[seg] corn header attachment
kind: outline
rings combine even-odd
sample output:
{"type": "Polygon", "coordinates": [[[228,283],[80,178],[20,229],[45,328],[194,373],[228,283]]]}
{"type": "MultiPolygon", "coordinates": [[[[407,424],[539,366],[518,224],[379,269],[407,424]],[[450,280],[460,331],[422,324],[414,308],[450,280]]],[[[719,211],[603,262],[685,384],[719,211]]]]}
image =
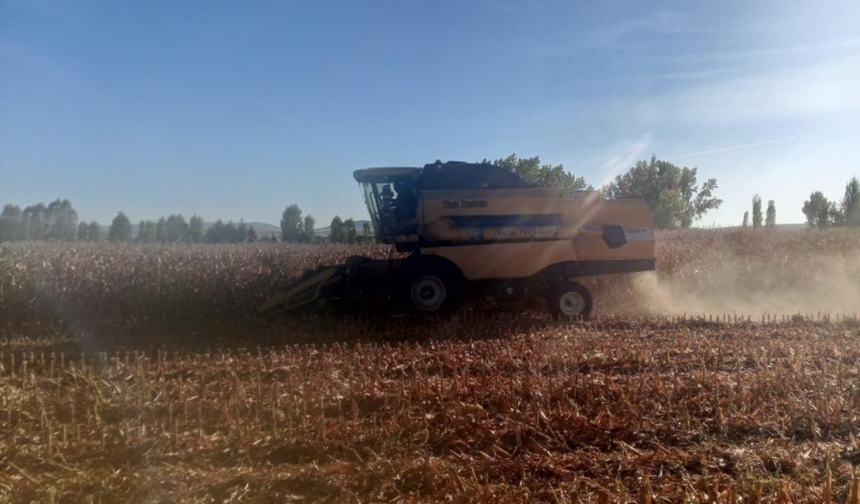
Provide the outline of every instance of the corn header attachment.
{"type": "Polygon", "coordinates": [[[257,311],[258,315],[264,317],[288,313],[354,309],[388,301],[389,286],[392,271],[403,261],[395,260],[374,260],[360,256],[353,256],[343,264],[308,271],[293,283],[282,293],[275,296],[259,307],[257,311]]]}

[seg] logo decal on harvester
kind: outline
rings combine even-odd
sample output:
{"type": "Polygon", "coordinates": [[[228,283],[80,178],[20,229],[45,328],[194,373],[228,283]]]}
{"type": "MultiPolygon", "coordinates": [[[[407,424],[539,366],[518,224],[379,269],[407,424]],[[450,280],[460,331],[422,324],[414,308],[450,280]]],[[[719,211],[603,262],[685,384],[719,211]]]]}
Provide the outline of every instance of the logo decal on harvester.
{"type": "Polygon", "coordinates": [[[484,208],[488,207],[488,200],[470,200],[462,199],[460,200],[442,200],[444,210],[445,209],[468,208],[484,208]]]}
{"type": "Polygon", "coordinates": [[[526,227],[512,228],[514,227],[496,228],[493,230],[496,237],[514,238],[549,238],[556,237],[559,233],[559,227],[555,226],[543,226],[541,227],[526,227]]]}
{"type": "Polygon", "coordinates": [[[651,228],[644,227],[640,227],[630,228],[626,227],[622,229],[624,230],[625,237],[628,242],[633,241],[653,241],[653,233],[651,228]]]}
{"type": "MultiPolygon", "coordinates": [[[[653,232],[651,228],[645,227],[623,227],[624,234],[627,241],[653,241],[653,232]]],[[[587,232],[599,233],[603,231],[603,225],[587,225],[582,228],[587,232]]]]}

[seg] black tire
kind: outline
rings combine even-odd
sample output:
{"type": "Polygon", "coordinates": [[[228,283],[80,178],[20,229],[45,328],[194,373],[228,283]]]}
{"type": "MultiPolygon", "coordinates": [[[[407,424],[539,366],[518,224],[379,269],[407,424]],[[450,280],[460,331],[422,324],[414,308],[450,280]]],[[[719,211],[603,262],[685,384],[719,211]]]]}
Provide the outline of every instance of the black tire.
{"type": "Polygon", "coordinates": [[[454,312],[461,303],[464,284],[461,273],[454,266],[443,263],[430,261],[417,261],[408,266],[401,284],[400,295],[406,307],[415,313],[448,315],[454,312]]]}
{"type": "Polygon", "coordinates": [[[553,318],[557,320],[583,320],[588,318],[592,309],[593,304],[591,294],[583,285],[576,282],[568,282],[566,281],[552,286],[547,299],[548,303],[548,308],[553,318]]]}

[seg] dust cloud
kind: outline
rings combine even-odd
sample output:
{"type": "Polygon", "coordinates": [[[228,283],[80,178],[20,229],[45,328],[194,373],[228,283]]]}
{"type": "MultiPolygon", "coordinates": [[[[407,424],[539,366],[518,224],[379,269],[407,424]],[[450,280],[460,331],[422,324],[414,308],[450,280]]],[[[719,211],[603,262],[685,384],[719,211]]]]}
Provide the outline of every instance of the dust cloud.
{"type": "Polygon", "coordinates": [[[741,230],[726,231],[705,230],[662,233],[658,235],[657,272],[620,275],[590,280],[596,299],[596,313],[666,315],[736,314],[757,317],[764,315],[816,314],[851,315],[860,313],[860,233],[848,230],[782,232],[741,230]]]}

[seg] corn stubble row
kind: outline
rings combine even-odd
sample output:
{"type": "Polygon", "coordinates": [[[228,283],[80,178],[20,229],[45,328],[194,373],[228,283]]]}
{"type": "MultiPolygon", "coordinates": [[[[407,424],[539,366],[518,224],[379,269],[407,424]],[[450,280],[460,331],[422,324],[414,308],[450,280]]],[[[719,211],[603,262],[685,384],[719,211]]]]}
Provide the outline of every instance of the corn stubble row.
{"type": "Polygon", "coordinates": [[[849,323],[797,321],[765,325],[748,323],[656,322],[628,319],[558,326],[523,318],[487,316],[472,322],[433,322],[430,339],[426,327],[395,326],[383,329],[354,322],[317,322],[291,327],[290,333],[338,334],[353,342],[370,330],[383,339],[399,334],[414,341],[236,347],[60,352],[46,341],[24,345],[8,333],[0,357],[0,502],[257,502],[857,502],[854,464],[860,462],[857,415],[860,410],[860,339],[849,323]]]}

